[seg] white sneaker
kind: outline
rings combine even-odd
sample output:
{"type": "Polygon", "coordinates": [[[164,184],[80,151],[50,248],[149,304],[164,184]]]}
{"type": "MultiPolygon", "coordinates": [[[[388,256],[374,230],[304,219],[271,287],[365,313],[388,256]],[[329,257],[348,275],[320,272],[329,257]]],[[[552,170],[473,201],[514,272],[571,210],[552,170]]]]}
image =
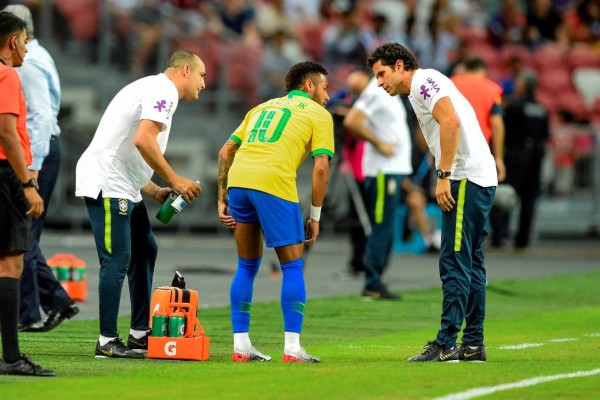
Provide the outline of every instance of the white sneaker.
{"type": "Polygon", "coordinates": [[[232,361],[237,362],[243,362],[258,361],[262,362],[271,360],[271,356],[265,355],[260,352],[252,346],[249,350],[245,351],[238,351],[234,349],[232,356],[232,361]]]}
{"type": "Polygon", "coordinates": [[[307,353],[302,346],[299,351],[293,352],[285,352],[283,355],[283,363],[296,363],[300,362],[309,363],[320,363],[320,358],[312,356],[307,353]]]}

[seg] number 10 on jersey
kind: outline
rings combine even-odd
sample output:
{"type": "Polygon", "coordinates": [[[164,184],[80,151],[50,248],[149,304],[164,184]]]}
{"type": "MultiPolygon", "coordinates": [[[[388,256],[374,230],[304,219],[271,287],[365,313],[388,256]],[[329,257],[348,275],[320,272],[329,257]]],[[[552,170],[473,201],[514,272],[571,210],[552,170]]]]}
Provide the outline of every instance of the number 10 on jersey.
{"type": "Polygon", "coordinates": [[[291,116],[291,111],[286,108],[282,108],[275,110],[262,110],[248,138],[249,143],[255,142],[258,137],[258,142],[276,142],[281,136],[285,127],[291,116]],[[282,114],[276,126],[274,128],[272,123],[278,113],[282,114]]]}

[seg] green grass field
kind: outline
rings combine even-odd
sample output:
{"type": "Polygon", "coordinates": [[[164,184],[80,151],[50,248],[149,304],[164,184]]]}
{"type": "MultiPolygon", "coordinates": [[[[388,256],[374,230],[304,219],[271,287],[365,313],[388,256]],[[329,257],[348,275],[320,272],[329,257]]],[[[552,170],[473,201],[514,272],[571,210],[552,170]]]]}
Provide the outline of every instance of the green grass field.
{"type": "MultiPolygon", "coordinates": [[[[486,329],[487,363],[444,363],[408,364],[405,359],[422,351],[422,346],[437,334],[441,304],[441,287],[403,293],[403,302],[366,302],[357,296],[312,300],[308,301],[302,343],[309,352],[322,358],[322,364],[282,364],[281,359],[283,344],[282,319],[278,303],[254,304],[251,331],[252,343],[261,351],[273,356],[272,362],[240,364],[230,362],[231,342],[229,310],[225,308],[200,310],[199,318],[211,340],[210,361],[198,362],[163,360],[124,360],[94,359],[93,354],[97,333],[97,321],[71,321],[45,334],[28,333],[20,335],[22,351],[33,355],[34,360],[57,371],[58,378],[33,378],[0,376],[0,399],[79,399],[205,399],[428,399],[456,394],[477,388],[496,387],[485,399],[591,399],[600,397],[600,272],[582,275],[569,275],[543,279],[494,282],[488,289],[486,329]],[[498,386],[535,378],[590,371],[590,375],[548,381],[529,386],[500,390],[498,386]],[[521,349],[509,348],[525,343],[537,345],[521,349]]],[[[128,318],[120,319],[120,332],[128,333],[128,318]]]]}

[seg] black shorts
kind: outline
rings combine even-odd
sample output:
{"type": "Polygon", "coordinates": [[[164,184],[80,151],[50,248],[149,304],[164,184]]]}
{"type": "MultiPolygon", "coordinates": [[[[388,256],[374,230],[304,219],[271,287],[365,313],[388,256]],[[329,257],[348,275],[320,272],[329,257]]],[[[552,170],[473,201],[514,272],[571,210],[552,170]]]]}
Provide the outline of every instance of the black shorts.
{"type": "Polygon", "coordinates": [[[26,211],[30,208],[20,181],[7,161],[0,159],[0,256],[11,254],[16,252],[24,253],[28,247],[28,235],[31,222],[31,218],[26,215],[26,211]]]}

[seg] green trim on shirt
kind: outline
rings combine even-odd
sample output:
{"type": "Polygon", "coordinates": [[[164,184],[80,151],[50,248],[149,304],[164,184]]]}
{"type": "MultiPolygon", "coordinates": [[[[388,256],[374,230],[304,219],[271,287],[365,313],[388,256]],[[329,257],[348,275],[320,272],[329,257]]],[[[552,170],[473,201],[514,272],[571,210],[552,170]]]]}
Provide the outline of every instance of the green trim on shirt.
{"type": "Polygon", "coordinates": [[[334,156],[334,153],[329,150],[325,149],[315,149],[311,154],[312,157],[314,157],[317,155],[324,154],[328,155],[331,160],[334,156]]]}
{"type": "Polygon", "coordinates": [[[230,138],[230,139],[234,141],[239,145],[241,145],[242,141],[240,138],[235,135],[231,135],[230,138]]]}
{"type": "Polygon", "coordinates": [[[289,92],[287,96],[288,98],[292,98],[294,96],[298,96],[305,97],[310,99],[310,95],[303,91],[299,90],[293,90],[289,92]]]}

